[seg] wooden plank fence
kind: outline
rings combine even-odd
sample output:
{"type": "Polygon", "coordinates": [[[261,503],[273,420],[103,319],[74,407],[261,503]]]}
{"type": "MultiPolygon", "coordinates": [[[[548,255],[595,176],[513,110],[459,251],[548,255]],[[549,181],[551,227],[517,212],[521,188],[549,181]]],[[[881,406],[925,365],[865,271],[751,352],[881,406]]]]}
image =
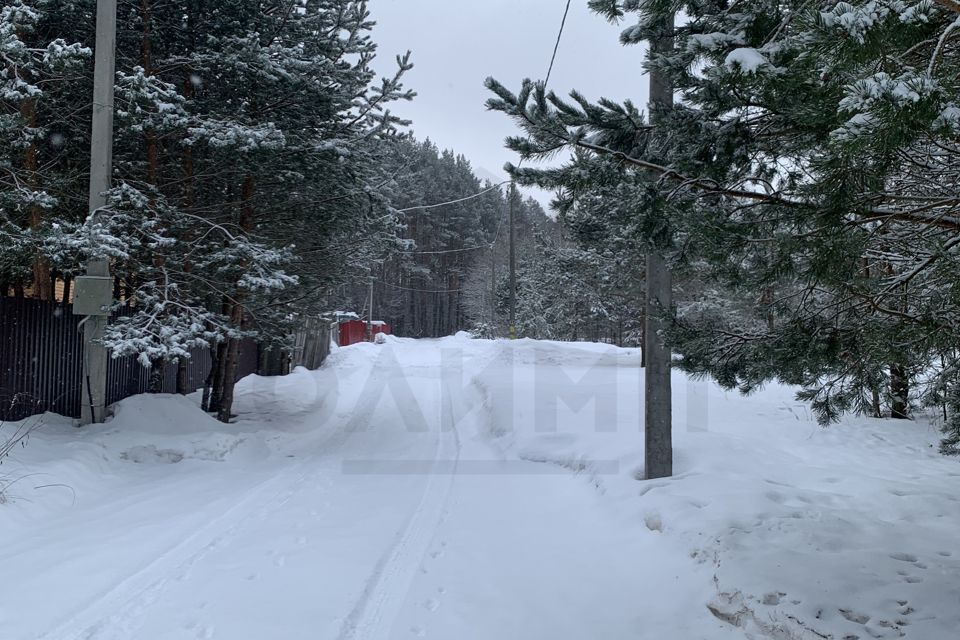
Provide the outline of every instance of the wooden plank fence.
{"type": "Polygon", "coordinates": [[[320,367],[330,353],[331,325],[331,319],[318,316],[306,318],[302,329],[293,336],[293,349],[291,355],[291,366],[302,366],[310,370],[314,370],[320,367]]]}
{"type": "Polygon", "coordinates": [[[317,369],[323,364],[330,352],[332,330],[331,319],[321,316],[312,316],[304,319],[300,330],[290,336],[290,351],[271,348],[261,348],[259,353],[260,357],[258,372],[262,375],[286,375],[295,367],[301,366],[311,370],[317,369]]]}

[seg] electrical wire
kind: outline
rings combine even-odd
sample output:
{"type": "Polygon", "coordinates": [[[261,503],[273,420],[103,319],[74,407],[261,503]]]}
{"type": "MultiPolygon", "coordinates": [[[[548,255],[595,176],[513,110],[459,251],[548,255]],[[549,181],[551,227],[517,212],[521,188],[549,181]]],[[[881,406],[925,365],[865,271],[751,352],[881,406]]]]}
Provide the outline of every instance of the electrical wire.
{"type": "Polygon", "coordinates": [[[571,4],[571,0],[567,0],[566,5],[561,24],[548,69],[544,83],[544,89],[549,83],[550,77],[552,73],[564,30],[571,4]]]}
{"type": "MultiPolygon", "coordinates": [[[[445,250],[427,251],[412,250],[397,252],[404,255],[444,255],[486,249],[493,249],[499,239],[504,220],[504,212],[501,212],[495,234],[492,242],[463,248],[445,250]]],[[[398,214],[418,210],[427,210],[460,203],[472,200],[484,195],[507,184],[515,184],[513,179],[501,182],[473,195],[451,201],[412,207],[397,210],[398,214]]],[[[568,17],[571,4],[571,0],[567,0],[563,16],[544,82],[544,90],[548,85],[556,60],[568,17]]],[[[450,290],[448,291],[436,291],[437,293],[454,292],[460,290],[450,290]]],[[[412,291],[431,292],[429,291],[408,289],[412,291]]]]}
{"type": "Polygon", "coordinates": [[[437,290],[423,289],[404,287],[399,285],[392,284],[382,280],[376,280],[376,283],[396,289],[406,291],[424,293],[435,293],[439,294],[444,293],[457,293],[463,291],[460,288],[456,289],[437,290]]]}
{"type": "Polygon", "coordinates": [[[426,210],[460,203],[474,199],[492,191],[504,185],[512,182],[512,180],[506,180],[490,187],[476,194],[455,200],[428,205],[415,206],[397,210],[397,212],[402,213],[419,210],[426,210]]]}
{"type": "MultiPolygon", "coordinates": [[[[496,244],[499,238],[504,216],[502,211],[499,219],[496,233],[492,242],[474,246],[456,249],[431,251],[400,251],[399,253],[406,255],[442,255],[472,251],[483,249],[492,249],[496,244]]],[[[464,202],[480,197],[485,194],[504,185],[516,182],[511,179],[497,184],[476,194],[455,200],[439,203],[406,208],[397,210],[399,213],[403,213],[417,210],[427,210],[464,202]]],[[[572,0],[567,0],[563,16],[544,83],[544,89],[548,86],[562,39],[572,0]]]]}
{"type": "Polygon", "coordinates": [[[427,251],[413,250],[405,250],[396,252],[404,255],[444,255],[453,253],[457,253],[482,249],[493,249],[499,240],[505,217],[502,210],[498,220],[497,227],[495,231],[493,240],[491,242],[473,246],[455,249],[427,251]]]}

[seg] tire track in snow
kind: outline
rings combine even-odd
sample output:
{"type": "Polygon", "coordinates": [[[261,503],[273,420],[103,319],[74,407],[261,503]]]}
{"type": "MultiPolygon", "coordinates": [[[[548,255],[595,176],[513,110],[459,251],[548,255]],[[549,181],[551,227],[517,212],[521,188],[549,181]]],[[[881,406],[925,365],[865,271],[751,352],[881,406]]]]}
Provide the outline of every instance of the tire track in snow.
{"type": "MultiPolygon", "coordinates": [[[[460,437],[455,424],[456,420],[451,420],[449,431],[444,429],[441,421],[431,473],[420,501],[391,545],[378,561],[353,609],[344,620],[338,640],[386,640],[399,614],[418,570],[445,516],[460,457],[460,437]]],[[[453,402],[448,393],[442,393],[450,416],[455,417],[453,402]]]]}
{"type": "MultiPolygon", "coordinates": [[[[81,611],[63,620],[52,630],[38,636],[36,640],[131,640],[139,627],[137,623],[170,585],[187,579],[192,568],[206,556],[228,544],[252,522],[262,522],[313,483],[307,482],[323,475],[327,469],[322,468],[306,473],[307,461],[300,461],[293,466],[252,487],[240,501],[150,562],[83,606],[81,611]]],[[[325,439],[317,449],[327,457],[346,443],[355,431],[343,428],[325,439]]]]}
{"type": "MultiPolygon", "coordinates": [[[[284,491],[270,491],[283,486],[291,474],[292,470],[254,486],[243,499],[147,564],[84,606],[82,611],[64,620],[54,629],[40,636],[37,640],[88,640],[111,637],[107,633],[118,626],[124,628],[119,638],[129,638],[128,629],[131,619],[144,611],[149,604],[155,601],[171,577],[190,567],[207,554],[228,541],[255,514],[265,505],[282,498],[284,491]]],[[[298,478],[292,482],[297,485],[302,479],[298,478]]]]}

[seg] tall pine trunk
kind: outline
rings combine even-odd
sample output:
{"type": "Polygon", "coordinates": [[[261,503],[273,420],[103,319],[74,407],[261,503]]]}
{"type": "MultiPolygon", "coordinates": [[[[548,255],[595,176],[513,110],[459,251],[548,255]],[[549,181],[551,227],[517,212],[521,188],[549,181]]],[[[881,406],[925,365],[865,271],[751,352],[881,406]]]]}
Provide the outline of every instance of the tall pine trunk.
{"type": "MultiPolygon", "coordinates": [[[[34,255],[32,263],[32,287],[33,297],[48,301],[53,299],[53,285],[49,263],[45,257],[38,252],[34,255]]],[[[35,139],[31,139],[24,151],[23,158],[23,167],[25,174],[25,186],[34,191],[38,191],[40,186],[39,167],[39,152],[38,145],[35,139]]],[[[22,102],[20,108],[20,114],[26,127],[33,129],[37,126],[37,104],[35,99],[27,99],[22,102]]],[[[43,221],[43,212],[40,206],[30,205],[27,211],[29,228],[35,233],[39,231],[43,221]]]]}
{"type": "MultiPolygon", "coordinates": [[[[184,209],[191,214],[195,204],[195,187],[194,183],[195,173],[192,146],[186,143],[183,147],[183,156],[182,161],[184,180],[184,209]]],[[[182,357],[177,360],[176,393],[184,396],[190,392],[188,374],[187,359],[182,357]]],[[[188,69],[184,83],[184,96],[188,102],[193,100],[194,92],[193,82],[188,69]]],[[[183,263],[182,268],[185,273],[191,273],[192,267],[188,260],[183,263]]],[[[209,386],[205,382],[204,391],[204,407],[209,395],[209,386]]],[[[190,242],[192,237],[188,235],[182,239],[186,242],[190,242]]],[[[212,346],[211,351],[215,350],[217,346],[212,346]]]]}
{"type": "MultiPolygon", "coordinates": [[[[907,419],[909,407],[909,388],[910,384],[906,369],[902,363],[890,365],[891,418],[898,419],[907,419]]],[[[908,309],[907,285],[905,283],[900,286],[900,294],[897,304],[899,311],[906,313],[908,309]]]]}
{"type": "MultiPolygon", "coordinates": [[[[240,345],[240,338],[230,338],[227,343],[223,369],[222,388],[218,418],[222,422],[230,422],[237,373],[239,361],[240,345]]],[[[242,231],[248,234],[253,231],[254,225],[253,199],[255,184],[254,175],[248,173],[244,179],[241,194],[241,202],[239,226],[242,231]]],[[[244,298],[239,289],[235,293],[235,297],[230,303],[230,322],[234,329],[238,331],[242,329],[244,316],[244,298]]]]}
{"type": "Polygon", "coordinates": [[[206,385],[210,392],[205,389],[204,394],[207,398],[204,402],[204,407],[207,412],[214,413],[219,413],[223,389],[224,364],[226,359],[227,342],[225,341],[216,344],[211,350],[211,366],[206,385]]]}
{"type": "MultiPolygon", "coordinates": [[[[32,296],[44,300],[53,300],[53,289],[49,264],[44,256],[36,252],[31,265],[32,277],[32,296]]],[[[24,175],[24,186],[33,191],[38,191],[40,186],[39,165],[39,150],[36,138],[32,137],[24,149],[22,160],[24,175]]],[[[34,130],[37,126],[37,101],[33,98],[27,98],[20,103],[19,111],[24,127],[34,130]]],[[[42,223],[43,216],[42,209],[35,205],[30,205],[27,210],[27,224],[32,231],[38,231],[42,223]]],[[[19,67],[8,67],[7,73],[14,73],[22,82],[29,83],[26,71],[19,67]]],[[[16,35],[22,42],[27,42],[29,34],[19,30],[16,35]]],[[[23,295],[23,282],[14,285],[19,295],[23,295]]]]}
{"type": "Polygon", "coordinates": [[[908,410],[909,380],[907,376],[905,368],[901,365],[890,365],[891,418],[898,419],[908,419],[908,410]]]}
{"type": "MultiPolygon", "coordinates": [[[[240,338],[230,338],[226,344],[222,377],[222,394],[217,415],[218,420],[228,424],[232,416],[232,406],[234,399],[234,393],[239,361],[240,349],[240,338]]],[[[234,303],[230,319],[232,324],[239,329],[242,325],[243,307],[240,303],[234,303]]]]}
{"type": "MultiPolygon", "coordinates": [[[[152,75],[152,50],[151,31],[152,25],[151,0],[142,0],[142,59],[144,74],[148,76],[152,75]]],[[[158,185],[158,179],[159,163],[157,134],[151,128],[147,128],[144,133],[147,174],[147,183],[155,189],[158,185]]],[[[155,358],[150,361],[149,393],[159,393],[163,392],[166,362],[164,358],[155,358]]],[[[156,253],[153,260],[155,266],[159,268],[163,266],[165,259],[163,255],[156,253]]],[[[155,211],[156,203],[151,194],[150,203],[150,211],[155,211]]]]}

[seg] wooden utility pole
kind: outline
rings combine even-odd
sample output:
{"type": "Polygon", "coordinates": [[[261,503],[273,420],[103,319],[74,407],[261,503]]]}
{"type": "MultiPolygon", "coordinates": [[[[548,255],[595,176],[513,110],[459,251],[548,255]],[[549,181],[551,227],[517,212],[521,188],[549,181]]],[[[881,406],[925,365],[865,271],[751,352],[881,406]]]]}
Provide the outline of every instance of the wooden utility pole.
{"type": "Polygon", "coordinates": [[[496,324],[496,258],[494,246],[491,246],[490,262],[491,270],[490,316],[490,326],[492,331],[496,324]]]}
{"type": "MultiPolygon", "coordinates": [[[[104,193],[111,188],[113,137],[115,56],[117,0],[97,0],[97,6],[91,156],[88,210],[93,221],[107,202],[104,193]]],[[[86,275],[77,278],[75,285],[74,313],[85,315],[83,323],[84,345],[81,415],[81,424],[103,422],[106,396],[107,350],[101,343],[107,323],[112,294],[112,280],[110,276],[108,259],[92,258],[86,262],[86,275]]]]}
{"type": "MultiPolygon", "coordinates": [[[[646,364],[645,373],[645,478],[650,479],[672,476],[672,422],[671,351],[665,344],[661,332],[667,327],[661,315],[670,310],[672,302],[672,276],[660,251],[661,247],[654,246],[646,256],[646,307],[644,352],[646,364]]],[[[649,111],[652,119],[656,107],[667,107],[673,104],[673,89],[662,75],[652,70],[649,75],[650,101],[649,111]]],[[[650,44],[652,51],[657,53],[672,51],[673,45],[674,15],[664,21],[660,36],[650,44]]]]}
{"type": "Polygon", "coordinates": [[[373,311],[374,289],[374,280],[371,276],[369,286],[368,313],[367,332],[369,341],[373,341],[374,337],[373,330],[373,311]]]}
{"type": "Polygon", "coordinates": [[[514,340],[517,336],[516,325],[516,267],[515,244],[515,199],[516,191],[515,184],[511,182],[509,194],[509,309],[509,338],[514,340]]]}

